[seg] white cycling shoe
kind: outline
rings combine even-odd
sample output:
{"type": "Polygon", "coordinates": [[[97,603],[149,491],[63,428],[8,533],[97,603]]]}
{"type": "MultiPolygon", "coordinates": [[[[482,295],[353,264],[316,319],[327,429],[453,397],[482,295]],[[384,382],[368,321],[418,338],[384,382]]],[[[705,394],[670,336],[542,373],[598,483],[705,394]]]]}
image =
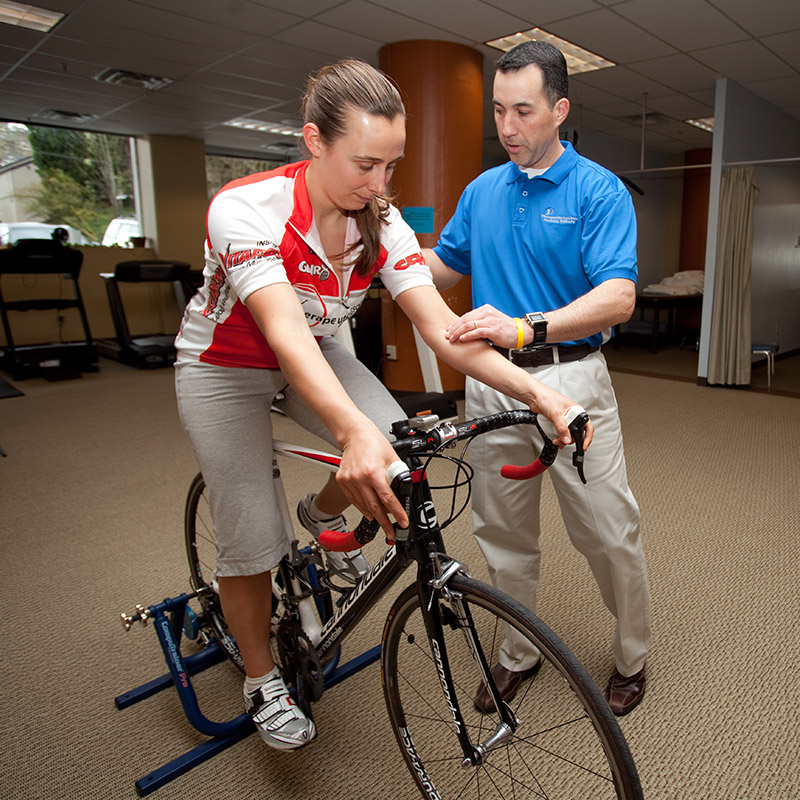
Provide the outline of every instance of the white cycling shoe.
{"type": "MultiPolygon", "coordinates": [[[[349,583],[354,584],[358,581],[360,577],[369,571],[369,563],[360,549],[344,553],[325,550],[330,571],[349,583]]],[[[313,501],[316,497],[316,493],[311,493],[301,500],[297,507],[297,514],[300,524],[318,540],[321,533],[326,530],[340,531],[344,532],[348,530],[345,517],[341,515],[319,520],[311,515],[310,508],[313,501]]]]}
{"type": "Polygon", "coordinates": [[[275,749],[282,750],[293,750],[304,746],[314,739],[316,734],[315,725],[294,702],[283,680],[279,675],[267,681],[252,694],[244,692],[245,708],[255,723],[257,731],[266,744],[275,749]]]}

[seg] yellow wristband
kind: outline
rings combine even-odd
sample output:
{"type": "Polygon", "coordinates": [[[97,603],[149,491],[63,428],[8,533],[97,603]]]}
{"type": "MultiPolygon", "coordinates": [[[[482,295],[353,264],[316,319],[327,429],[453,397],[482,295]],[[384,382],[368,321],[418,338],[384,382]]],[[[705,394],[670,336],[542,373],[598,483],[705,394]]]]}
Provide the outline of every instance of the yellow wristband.
{"type": "Polygon", "coordinates": [[[523,323],[521,318],[514,318],[517,328],[517,342],[516,349],[521,349],[524,345],[524,332],[523,323]]]}

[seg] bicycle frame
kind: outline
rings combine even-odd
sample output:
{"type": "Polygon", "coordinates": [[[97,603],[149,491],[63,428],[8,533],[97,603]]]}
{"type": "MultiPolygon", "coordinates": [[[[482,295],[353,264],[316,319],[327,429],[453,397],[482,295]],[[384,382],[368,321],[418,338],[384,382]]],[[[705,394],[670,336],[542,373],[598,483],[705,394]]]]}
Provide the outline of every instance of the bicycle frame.
{"type": "MultiPolygon", "coordinates": [[[[389,547],[377,562],[344,599],[341,605],[324,625],[320,626],[307,598],[299,601],[298,606],[302,626],[321,658],[335,645],[345,638],[385,592],[394,584],[407,566],[400,564],[396,547],[389,547]]],[[[322,451],[275,440],[273,444],[273,453],[306,463],[313,463],[335,473],[342,457],[322,451]]],[[[276,465],[273,475],[284,521],[288,533],[293,531],[279,469],[276,465]]],[[[293,574],[290,584],[296,597],[302,593],[298,579],[293,574]]]]}
{"type": "MultiPolygon", "coordinates": [[[[427,479],[416,458],[412,456],[412,479],[411,516],[408,543],[401,541],[388,548],[377,562],[344,599],[341,606],[322,627],[313,619],[314,635],[306,630],[321,660],[332,647],[341,643],[407,568],[411,559],[418,562],[417,582],[429,644],[442,687],[465,758],[464,766],[481,763],[486,753],[498,746],[517,729],[518,721],[510,708],[500,701],[494,681],[489,679],[491,667],[474,632],[469,611],[447,588],[448,577],[460,570],[470,574],[460,563],[447,558],[427,479]],[[446,598],[466,638],[469,649],[495,697],[502,720],[495,733],[482,743],[475,746],[469,737],[457,699],[458,695],[450,672],[440,609],[433,597],[439,592],[446,598]]],[[[321,451],[274,441],[274,452],[297,460],[318,463],[333,471],[339,466],[340,458],[321,451]]],[[[291,584],[296,592],[299,584],[295,577],[291,584]]],[[[280,473],[275,469],[275,480],[280,483],[280,473]]],[[[281,483],[279,496],[285,499],[281,483]]]]}

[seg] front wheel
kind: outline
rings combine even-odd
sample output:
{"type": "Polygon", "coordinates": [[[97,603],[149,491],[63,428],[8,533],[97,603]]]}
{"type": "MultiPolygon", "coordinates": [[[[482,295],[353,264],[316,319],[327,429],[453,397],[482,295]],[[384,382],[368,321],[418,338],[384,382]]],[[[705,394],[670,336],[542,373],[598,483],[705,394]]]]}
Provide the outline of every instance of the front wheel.
{"type": "Polygon", "coordinates": [[[465,798],[548,798],[555,800],[574,798],[641,800],[642,791],[632,756],[614,715],[587,672],[556,635],[526,608],[492,587],[461,575],[448,582],[450,601],[436,593],[447,657],[455,691],[451,698],[443,691],[442,658],[433,659],[416,583],[404,591],[391,608],[384,631],[381,665],[385,697],[391,723],[409,770],[423,797],[432,799],[465,798]],[[483,681],[474,652],[476,640],[490,668],[497,663],[499,649],[509,628],[540,651],[543,663],[537,674],[523,684],[509,704],[519,725],[497,745],[500,718],[494,707],[491,713],[480,713],[472,701],[483,681]],[[464,767],[465,753],[455,731],[453,708],[459,706],[472,745],[487,750],[481,763],[464,767]]]}

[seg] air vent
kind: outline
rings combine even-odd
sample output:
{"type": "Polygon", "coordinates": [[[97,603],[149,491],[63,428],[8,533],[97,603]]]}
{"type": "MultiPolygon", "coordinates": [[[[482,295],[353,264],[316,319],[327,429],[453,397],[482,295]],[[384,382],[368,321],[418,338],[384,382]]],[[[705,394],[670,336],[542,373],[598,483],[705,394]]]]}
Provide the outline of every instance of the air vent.
{"type": "Polygon", "coordinates": [[[94,118],[95,115],[54,109],[43,109],[34,115],[38,119],[42,119],[54,121],[65,122],[82,123],[94,118]]]}
{"type": "Polygon", "coordinates": [[[103,82],[118,86],[155,91],[165,87],[173,82],[171,79],[118,69],[110,68],[93,77],[94,79],[103,82]]]}
{"type": "MultiPolygon", "coordinates": [[[[645,113],[645,124],[649,125],[652,124],[668,123],[676,121],[674,119],[658,112],[653,111],[645,113]]],[[[642,113],[624,116],[615,118],[621,121],[641,125],[642,119],[642,113]]]]}

